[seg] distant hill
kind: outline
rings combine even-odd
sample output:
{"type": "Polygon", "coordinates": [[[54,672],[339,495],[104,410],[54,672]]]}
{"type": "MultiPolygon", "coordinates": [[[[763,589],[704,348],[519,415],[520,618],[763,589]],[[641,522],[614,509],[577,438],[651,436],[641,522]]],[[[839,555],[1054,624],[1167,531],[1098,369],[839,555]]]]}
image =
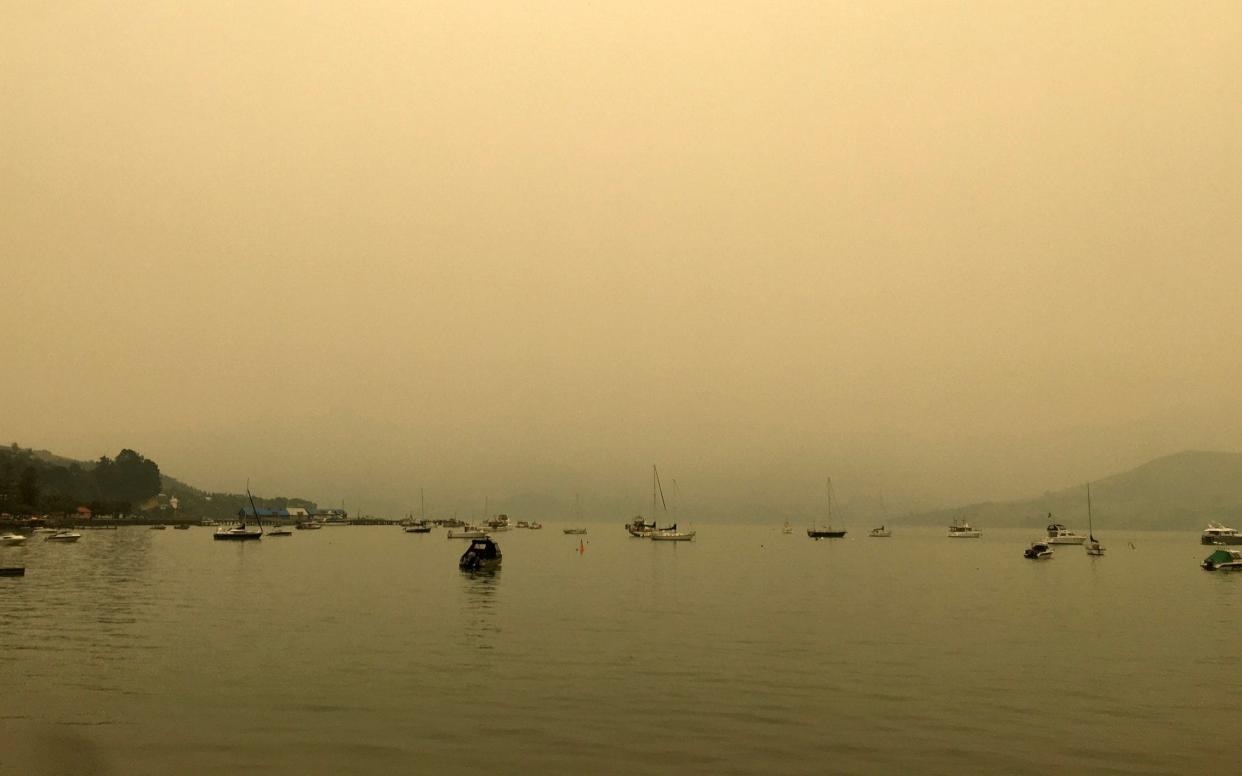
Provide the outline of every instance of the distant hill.
{"type": "MultiPolygon", "coordinates": [[[[12,444],[0,447],[0,513],[11,512],[16,514],[71,513],[81,506],[89,506],[95,513],[132,513],[199,519],[206,517],[231,519],[242,507],[249,508],[246,494],[208,493],[162,473],[154,462],[131,450],[123,450],[113,459],[103,457],[95,461],[80,461],[60,456],[46,450],[36,450],[12,444]]],[[[306,499],[254,496],[257,507],[273,509],[297,507],[313,510],[317,504],[306,499]]]]}
{"type": "MultiPolygon", "coordinates": [[[[1208,521],[1220,521],[1234,525],[1242,524],[1242,453],[1187,451],[1159,458],[1126,472],[1091,482],[1092,510],[1096,529],[1119,528],[1169,530],[1201,530],[1208,521]]],[[[912,515],[901,522],[948,525],[955,518],[963,518],[980,527],[1021,527],[1043,528],[1051,511],[1056,520],[1078,530],[1085,530],[1087,517],[1085,484],[1016,501],[981,503],[912,515]]]]}

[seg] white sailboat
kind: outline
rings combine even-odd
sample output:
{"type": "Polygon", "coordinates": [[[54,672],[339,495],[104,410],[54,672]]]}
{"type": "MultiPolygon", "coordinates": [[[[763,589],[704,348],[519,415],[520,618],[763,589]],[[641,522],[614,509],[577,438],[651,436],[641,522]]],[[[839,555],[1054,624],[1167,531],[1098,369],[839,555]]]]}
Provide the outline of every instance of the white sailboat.
{"type": "Polygon", "coordinates": [[[1089,540],[1084,544],[1088,556],[1104,556],[1105,549],[1093,534],[1091,501],[1090,492],[1090,484],[1088,483],[1086,487],[1087,491],[1088,518],[1089,524],[1089,540]]]}

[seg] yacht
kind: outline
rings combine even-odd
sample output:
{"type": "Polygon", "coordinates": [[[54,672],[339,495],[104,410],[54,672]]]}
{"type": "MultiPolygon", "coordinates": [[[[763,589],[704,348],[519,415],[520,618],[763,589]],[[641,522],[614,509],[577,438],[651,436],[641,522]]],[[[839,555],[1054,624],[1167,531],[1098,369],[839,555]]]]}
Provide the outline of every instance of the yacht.
{"type": "Polygon", "coordinates": [[[23,544],[27,539],[27,537],[23,535],[11,532],[0,534],[0,545],[14,546],[23,544]]]}
{"type": "Polygon", "coordinates": [[[70,542],[75,542],[81,538],[81,534],[70,530],[59,530],[45,537],[45,541],[70,542]]]}
{"type": "Polygon", "coordinates": [[[1217,522],[1210,522],[1201,535],[1201,544],[1208,545],[1237,545],[1242,544],[1242,535],[1234,529],[1217,522]]]}
{"type": "Polygon", "coordinates": [[[1201,562],[1201,568],[1210,571],[1220,570],[1225,571],[1242,571],[1242,551],[1231,549],[1218,549],[1201,562]]]}
{"type": "Polygon", "coordinates": [[[962,519],[955,519],[948,529],[948,536],[951,538],[980,538],[982,534],[981,530],[975,529],[966,521],[962,519]]]}
{"type": "Polygon", "coordinates": [[[470,546],[459,560],[459,568],[463,571],[477,572],[495,569],[500,566],[502,559],[502,554],[499,547],[489,536],[473,539],[470,546]]]}
{"type": "Polygon", "coordinates": [[[1053,556],[1053,550],[1049,543],[1041,541],[1035,541],[1028,548],[1024,550],[1023,554],[1024,558],[1037,560],[1044,559],[1051,559],[1053,556]]]}
{"type": "Polygon", "coordinates": [[[1050,544],[1075,545],[1080,545],[1084,543],[1088,537],[1077,533],[1067,528],[1062,524],[1054,522],[1050,522],[1047,526],[1046,531],[1046,541],[1050,544]]]}

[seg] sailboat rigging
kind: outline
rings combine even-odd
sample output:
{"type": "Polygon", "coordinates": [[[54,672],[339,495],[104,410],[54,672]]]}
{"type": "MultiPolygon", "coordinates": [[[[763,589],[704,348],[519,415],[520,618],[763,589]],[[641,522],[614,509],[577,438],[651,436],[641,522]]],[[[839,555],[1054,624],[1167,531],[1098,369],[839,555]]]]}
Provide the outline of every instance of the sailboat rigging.
{"type": "Polygon", "coordinates": [[[843,538],[846,534],[846,530],[832,528],[831,522],[832,512],[832,488],[831,477],[828,477],[826,486],[827,490],[827,517],[826,526],[822,529],[819,528],[813,519],[812,527],[807,529],[807,535],[812,538],[817,540],[823,538],[843,538]]]}
{"type": "Polygon", "coordinates": [[[1090,556],[1104,556],[1105,549],[1093,535],[1093,526],[1091,502],[1090,487],[1090,483],[1087,483],[1086,489],[1087,493],[1087,498],[1089,529],[1089,540],[1085,545],[1086,553],[1090,556]]]}

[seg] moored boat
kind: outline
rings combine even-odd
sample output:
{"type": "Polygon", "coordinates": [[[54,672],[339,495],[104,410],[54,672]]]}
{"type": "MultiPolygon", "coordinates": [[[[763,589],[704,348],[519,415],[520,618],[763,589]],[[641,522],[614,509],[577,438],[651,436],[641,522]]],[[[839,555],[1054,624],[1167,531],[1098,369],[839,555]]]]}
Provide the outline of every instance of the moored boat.
{"type": "Polygon", "coordinates": [[[696,531],[692,530],[686,531],[678,531],[675,525],[670,529],[665,529],[654,531],[650,534],[649,538],[653,541],[692,541],[696,535],[696,531]]]}
{"type": "Polygon", "coordinates": [[[807,533],[808,537],[818,540],[822,538],[842,538],[846,535],[847,531],[843,529],[834,529],[831,525],[832,510],[833,500],[831,478],[829,477],[826,484],[827,494],[827,508],[826,519],[827,525],[821,529],[814,521],[812,527],[807,529],[807,533]]]}
{"type": "Polygon", "coordinates": [[[1242,545],[1242,534],[1237,531],[1218,522],[1209,522],[1207,527],[1203,531],[1201,535],[1201,544],[1208,545],[1242,545]]]}
{"type": "Polygon", "coordinates": [[[1242,571],[1242,551],[1233,549],[1218,549],[1201,562],[1201,566],[1204,570],[1213,571],[1219,570],[1224,571],[1242,571]]]}
{"type": "Polygon", "coordinates": [[[1075,545],[1080,545],[1087,541],[1088,537],[1076,533],[1062,524],[1051,521],[1052,516],[1049,512],[1048,517],[1050,521],[1046,528],[1046,542],[1050,544],[1075,545]]]}
{"type": "Polygon", "coordinates": [[[447,533],[447,538],[452,539],[479,539],[488,537],[487,531],[471,525],[468,525],[460,529],[450,529],[447,533]]]}
{"type": "Polygon", "coordinates": [[[647,523],[641,516],[637,516],[634,520],[624,526],[631,536],[639,538],[647,538],[656,528],[656,522],[647,523]]]}
{"type": "Polygon", "coordinates": [[[583,535],[587,533],[587,529],[583,528],[566,528],[562,530],[564,534],[579,535],[583,535]]]}
{"type": "Polygon", "coordinates": [[[1023,551],[1023,557],[1036,560],[1047,559],[1053,558],[1053,549],[1048,543],[1041,541],[1036,541],[1023,551]]]}
{"type": "Polygon", "coordinates": [[[459,570],[474,572],[491,570],[501,566],[502,554],[498,545],[489,537],[485,536],[474,540],[459,560],[459,570]]]}
{"type": "Polygon", "coordinates": [[[869,537],[878,538],[887,538],[892,536],[892,531],[884,525],[871,529],[868,535],[869,537]]]}
{"type": "Polygon", "coordinates": [[[966,520],[958,518],[954,520],[952,524],[948,527],[948,534],[949,538],[980,538],[982,534],[981,530],[973,528],[966,520]]]}

